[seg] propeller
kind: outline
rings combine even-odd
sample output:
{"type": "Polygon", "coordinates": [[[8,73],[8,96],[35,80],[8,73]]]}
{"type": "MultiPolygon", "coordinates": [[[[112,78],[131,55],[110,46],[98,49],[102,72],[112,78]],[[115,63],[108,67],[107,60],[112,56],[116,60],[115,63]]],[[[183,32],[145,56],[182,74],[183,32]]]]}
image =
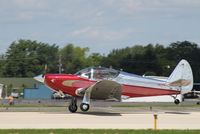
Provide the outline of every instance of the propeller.
{"type": "Polygon", "coordinates": [[[35,80],[39,82],[44,83],[44,79],[46,72],[47,74],[47,70],[48,68],[46,63],[45,65],[43,74],[38,75],[34,77],[35,80]]]}

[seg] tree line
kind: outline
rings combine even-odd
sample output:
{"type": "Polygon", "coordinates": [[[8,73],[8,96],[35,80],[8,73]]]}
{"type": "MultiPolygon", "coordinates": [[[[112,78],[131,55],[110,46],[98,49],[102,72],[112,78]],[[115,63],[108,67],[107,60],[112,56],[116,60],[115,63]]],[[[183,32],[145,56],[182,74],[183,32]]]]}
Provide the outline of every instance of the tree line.
{"type": "Polygon", "coordinates": [[[172,71],[177,64],[181,59],[186,59],[190,64],[193,70],[194,78],[195,82],[200,82],[200,49],[198,44],[192,42],[186,41],[179,42],[174,42],[168,45],[157,44],[139,45],[134,45],[131,47],[127,47],[119,49],[113,49],[109,54],[105,55],[98,53],[89,53],[89,48],[83,48],[73,44],[66,44],[63,48],[59,48],[58,45],[45,43],[29,40],[21,40],[23,39],[11,43],[5,54],[1,55],[0,60],[0,77],[32,77],[40,74],[47,73],[59,73],[59,67],[62,68],[62,73],[74,73],[79,70],[91,66],[100,66],[111,67],[115,69],[121,69],[128,72],[137,74],[142,75],[148,75],[169,76],[172,71]]]}

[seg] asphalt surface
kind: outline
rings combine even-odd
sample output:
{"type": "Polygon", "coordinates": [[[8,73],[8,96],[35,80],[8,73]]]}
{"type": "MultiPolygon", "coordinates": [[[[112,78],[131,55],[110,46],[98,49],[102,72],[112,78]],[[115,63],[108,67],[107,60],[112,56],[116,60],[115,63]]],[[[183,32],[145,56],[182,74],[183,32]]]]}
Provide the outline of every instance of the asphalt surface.
{"type": "MultiPolygon", "coordinates": [[[[83,113],[79,113],[73,114],[69,113],[37,112],[2,112],[0,115],[1,122],[0,123],[0,129],[14,129],[12,128],[19,129],[33,129],[40,128],[44,129],[75,128],[98,129],[154,129],[154,120],[153,113],[134,113],[130,114],[112,113],[95,112],[83,113]]],[[[180,113],[168,112],[170,113],[157,113],[158,115],[157,128],[160,129],[200,129],[200,112],[180,113]]]]}
{"type": "Polygon", "coordinates": [[[64,101],[50,102],[46,100],[40,100],[40,102],[36,101],[16,102],[15,102],[14,106],[9,106],[5,103],[2,103],[0,110],[0,129],[21,128],[29,128],[27,129],[36,128],[54,129],[59,128],[82,128],[97,129],[101,128],[105,129],[109,128],[114,129],[154,129],[154,114],[158,114],[157,127],[159,129],[200,129],[200,105],[196,105],[195,101],[188,101],[181,104],[177,106],[172,103],[125,103],[105,102],[93,101],[90,110],[87,112],[81,112],[79,108],[78,112],[73,114],[68,111],[66,107],[68,105],[68,101],[64,101]]]}

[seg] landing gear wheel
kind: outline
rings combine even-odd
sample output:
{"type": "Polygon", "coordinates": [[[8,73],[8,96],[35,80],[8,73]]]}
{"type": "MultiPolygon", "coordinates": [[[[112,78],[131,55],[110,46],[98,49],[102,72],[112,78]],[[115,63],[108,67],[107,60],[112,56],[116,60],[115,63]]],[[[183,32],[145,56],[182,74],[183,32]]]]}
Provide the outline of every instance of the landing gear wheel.
{"type": "Polygon", "coordinates": [[[69,105],[68,109],[71,113],[75,113],[77,110],[78,109],[77,105],[69,105]]]}
{"type": "Polygon", "coordinates": [[[89,104],[83,103],[81,103],[80,108],[81,110],[85,112],[89,110],[89,104]]]}
{"type": "Polygon", "coordinates": [[[174,102],[177,106],[180,102],[178,99],[175,99],[174,102]]]}
{"type": "Polygon", "coordinates": [[[68,110],[73,113],[75,113],[77,110],[78,109],[77,104],[77,100],[74,96],[73,98],[72,96],[70,104],[68,107],[68,110]]]}

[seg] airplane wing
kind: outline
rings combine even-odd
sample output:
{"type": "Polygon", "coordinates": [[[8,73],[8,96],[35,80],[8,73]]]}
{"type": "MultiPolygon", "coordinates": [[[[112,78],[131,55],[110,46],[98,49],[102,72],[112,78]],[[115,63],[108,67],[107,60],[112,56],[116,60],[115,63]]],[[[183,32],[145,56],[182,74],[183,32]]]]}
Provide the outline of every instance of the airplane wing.
{"type": "Polygon", "coordinates": [[[86,89],[85,93],[88,99],[90,98],[91,99],[109,100],[120,101],[121,101],[121,95],[122,91],[121,86],[119,83],[109,80],[104,80],[100,81],[94,84],[86,89]]]}

